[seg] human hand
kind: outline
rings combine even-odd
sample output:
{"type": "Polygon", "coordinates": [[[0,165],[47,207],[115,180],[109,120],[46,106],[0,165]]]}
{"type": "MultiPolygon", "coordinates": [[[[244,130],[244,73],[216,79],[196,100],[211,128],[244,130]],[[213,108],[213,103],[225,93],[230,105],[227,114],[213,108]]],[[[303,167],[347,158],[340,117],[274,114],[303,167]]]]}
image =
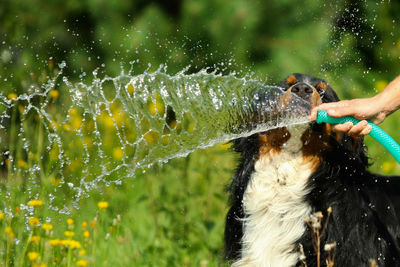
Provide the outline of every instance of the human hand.
{"type": "Polygon", "coordinates": [[[367,119],[376,124],[381,123],[385,118],[387,113],[383,110],[385,110],[381,100],[379,97],[372,97],[372,98],[345,100],[337,102],[327,103],[322,104],[312,109],[310,117],[311,120],[316,120],[318,110],[326,110],[330,116],[335,117],[352,116],[357,119],[361,120],[358,124],[354,125],[350,121],[343,124],[338,124],[333,126],[333,130],[337,132],[341,132],[353,136],[364,136],[369,134],[372,129],[372,127],[367,123],[366,119],[367,119]]]}

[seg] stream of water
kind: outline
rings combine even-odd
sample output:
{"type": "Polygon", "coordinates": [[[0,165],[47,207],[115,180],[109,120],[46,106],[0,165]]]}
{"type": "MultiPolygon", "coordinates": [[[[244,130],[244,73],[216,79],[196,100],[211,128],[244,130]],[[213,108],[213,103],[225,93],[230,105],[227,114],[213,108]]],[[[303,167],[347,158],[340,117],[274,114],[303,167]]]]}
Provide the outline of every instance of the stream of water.
{"type": "MultiPolygon", "coordinates": [[[[203,71],[193,74],[178,73],[174,75],[169,75],[160,69],[156,72],[137,75],[121,72],[119,76],[98,78],[96,70],[90,83],[72,83],[61,73],[29,94],[0,97],[0,136],[2,143],[3,170],[8,170],[8,176],[18,176],[28,180],[28,189],[39,185],[40,177],[50,177],[57,186],[52,195],[56,199],[58,188],[63,188],[78,199],[85,195],[100,184],[121,183],[124,177],[134,177],[136,171],[145,169],[158,162],[164,163],[173,158],[185,156],[192,151],[281,126],[308,122],[307,116],[310,108],[306,102],[294,96],[290,105],[282,107],[279,103],[283,92],[280,87],[266,85],[255,80],[235,77],[234,75],[220,75],[203,71]],[[62,103],[56,105],[56,100],[62,103]]],[[[60,70],[64,68],[65,64],[60,64],[60,70]]]]}

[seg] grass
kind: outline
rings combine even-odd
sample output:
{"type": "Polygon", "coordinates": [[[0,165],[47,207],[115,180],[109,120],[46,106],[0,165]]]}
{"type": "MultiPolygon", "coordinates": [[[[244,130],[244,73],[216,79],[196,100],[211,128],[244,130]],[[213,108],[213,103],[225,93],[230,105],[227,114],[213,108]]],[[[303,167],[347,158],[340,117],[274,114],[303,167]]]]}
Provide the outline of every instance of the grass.
{"type": "MultiPolygon", "coordinates": [[[[134,138],[126,114],[116,105],[111,105],[109,112],[103,111],[97,118],[97,125],[100,129],[102,140],[98,140],[94,133],[93,118],[85,117],[80,109],[72,108],[65,110],[61,106],[72,107],[72,103],[63,97],[65,93],[64,88],[49,88],[44,95],[34,96],[34,105],[43,106],[47,116],[36,109],[27,109],[28,103],[13,93],[8,95],[11,106],[0,111],[10,113],[11,119],[5,124],[6,128],[0,134],[5,142],[0,143],[1,151],[7,151],[2,157],[3,162],[0,167],[0,233],[0,266],[185,266],[211,266],[222,265],[224,219],[227,209],[227,195],[225,191],[235,166],[234,155],[226,150],[226,145],[218,145],[212,148],[197,151],[184,158],[174,159],[163,165],[154,165],[150,168],[137,173],[134,178],[125,178],[121,184],[101,185],[76,203],[70,183],[78,184],[86,169],[89,173],[88,181],[101,173],[104,161],[98,160],[96,142],[101,141],[101,147],[111,168],[119,164],[125,155],[118,142],[117,127],[122,127],[127,138],[134,138]],[[49,136],[54,133],[61,138],[62,144],[56,140],[49,142],[49,136]],[[61,150],[62,154],[63,167],[60,163],[61,150]],[[84,156],[90,161],[88,165],[84,156]]],[[[107,177],[111,180],[121,179],[118,172],[107,177]]],[[[153,142],[144,136],[150,147],[153,142]]]]}
{"type": "Polygon", "coordinates": [[[73,209],[71,214],[61,214],[48,208],[48,195],[38,195],[43,204],[34,206],[26,192],[19,190],[12,192],[6,206],[14,208],[3,214],[0,223],[1,238],[0,249],[2,266],[87,266],[152,266],[216,266],[221,263],[224,221],[227,199],[224,189],[230,178],[234,165],[233,155],[219,146],[192,153],[189,157],[172,160],[163,166],[156,166],[135,178],[125,180],[121,186],[104,187],[102,193],[96,192],[79,203],[79,210],[73,209]],[[51,224],[52,230],[42,229],[51,224]]]}

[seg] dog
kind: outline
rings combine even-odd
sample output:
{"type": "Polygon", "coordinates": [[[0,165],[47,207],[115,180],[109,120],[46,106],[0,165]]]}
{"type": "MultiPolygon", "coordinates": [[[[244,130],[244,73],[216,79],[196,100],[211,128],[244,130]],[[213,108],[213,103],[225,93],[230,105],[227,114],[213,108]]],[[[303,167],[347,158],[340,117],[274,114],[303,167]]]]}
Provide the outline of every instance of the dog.
{"type": "MultiPolygon", "coordinates": [[[[297,266],[369,266],[373,260],[379,266],[400,266],[400,177],[388,177],[368,172],[369,161],[363,139],[333,132],[330,124],[311,123],[279,128],[233,140],[233,149],[240,154],[240,161],[230,186],[230,208],[226,216],[225,239],[225,258],[233,266],[270,266],[274,267],[297,266]]],[[[339,101],[338,96],[326,81],[305,74],[293,73],[286,78],[279,85],[285,92],[282,97],[282,101],[295,95],[310,103],[312,108],[322,103],[339,101]]]]}

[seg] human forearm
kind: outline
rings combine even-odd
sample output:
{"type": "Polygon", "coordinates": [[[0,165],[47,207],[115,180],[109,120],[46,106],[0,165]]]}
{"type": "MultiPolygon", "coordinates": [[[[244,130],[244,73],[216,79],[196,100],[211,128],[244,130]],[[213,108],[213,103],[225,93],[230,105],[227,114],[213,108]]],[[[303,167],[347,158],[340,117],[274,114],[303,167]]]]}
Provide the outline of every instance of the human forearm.
{"type": "Polygon", "coordinates": [[[400,76],[399,76],[391,82],[389,84],[382,92],[374,97],[372,98],[376,101],[375,103],[382,107],[381,108],[381,109],[384,114],[385,117],[396,111],[400,106],[400,76]]]}

